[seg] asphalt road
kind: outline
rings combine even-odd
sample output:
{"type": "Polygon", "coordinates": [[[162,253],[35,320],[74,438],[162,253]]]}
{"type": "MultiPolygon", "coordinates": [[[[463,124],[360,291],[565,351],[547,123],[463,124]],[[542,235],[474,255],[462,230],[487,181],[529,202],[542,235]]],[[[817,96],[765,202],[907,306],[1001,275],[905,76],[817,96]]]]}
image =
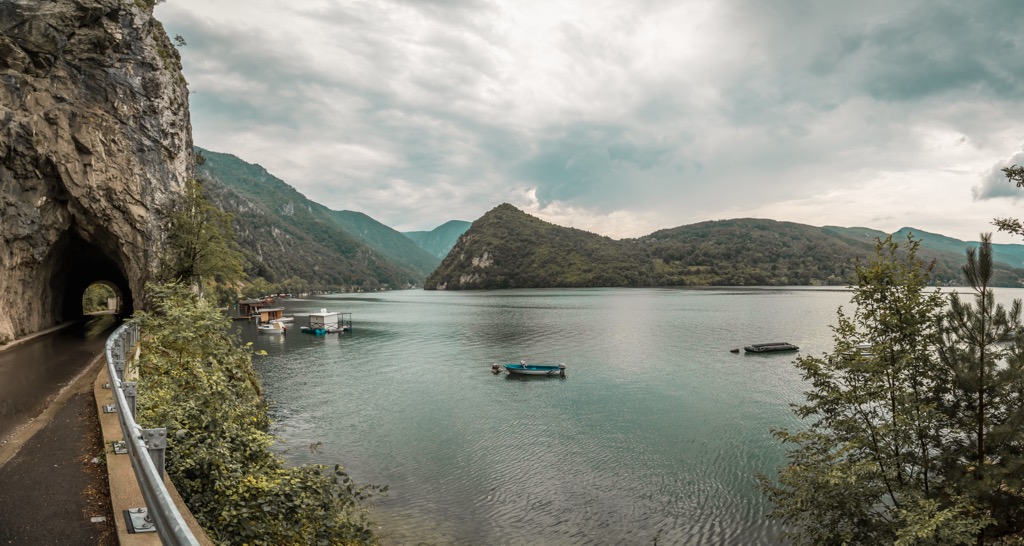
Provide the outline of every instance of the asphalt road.
{"type": "Polygon", "coordinates": [[[115,322],[112,317],[104,317],[20,344],[0,352],[0,545],[105,545],[117,543],[110,506],[103,446],[91,384],[104,361],[98,357],[115,322]]]}
{"type": "Polygon", "coordinates": [[[85,370],[97,355],[101,354],[106,340],[116,323],[114,316],[106,315],[87,320],[51,334],[27,341],[0,352],[0,444],[27,421],[36,417],[53,401],[62,388],[85,370]]]}

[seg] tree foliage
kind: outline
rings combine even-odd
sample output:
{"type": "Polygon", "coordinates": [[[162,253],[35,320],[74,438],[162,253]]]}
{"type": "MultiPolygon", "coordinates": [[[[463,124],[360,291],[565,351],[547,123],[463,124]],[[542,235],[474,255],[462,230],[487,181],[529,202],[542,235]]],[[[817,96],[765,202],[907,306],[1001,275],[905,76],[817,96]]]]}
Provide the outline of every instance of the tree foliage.
{"type": "Polygon", "coordinates": [[[810,423],[805,431],[774,430],[774,435],[790,446],[787,465],[779,470],[776,482],[762,475],[758,485],[775,506],[769,516],[787,523],[787,537],[797,544],[980,544],[1019,536],[1024,527],[1021,507],[1024,382],[1020,369],[1024,362],[1019,301],[1008,310],[995,304],[989,284],[993,270],[990,238],[986,234],[978,251],[970,250],[963,271],[975,295],[974,304],[964,303],[956,293],[947,298],[927,289],[929,269],[917,258],[918,242],[910,238],[902,247],[890,238],[878,242],[874,258],[857,266],[852,317],[839,309],[832,351],[820,357],[800,356],[795,363],[809,384],[803,403],[795,407],[796,414],[810,423]]]}
{"type": "Polygon", "coordinates": [[[365,501],[382,488],[356,486],[340,467],[307,466],[286,468],[281,459],[268,451],[274,439],[267,433],[268,418],[259,380],[251,365],[251,351],[230,334],[230,322],[205,300],[199,299],[179,283],[149,287],[154,301],[150,311],[136,315],[143,331],[139,409],[139,422],[148,427],[168,428],[167,471],[197,519],[215,542],[226,544],[358,544],[374,542],[365,513],[365,501]]]}
{"type": "Polygon", "coordinates": [[[939,346],[940,367],[948,372],[944,410],[949,432],[944,439],[943,455],[947,465],[957,471],[947,477],[957,490],[963,491],[993,517],[995,523],[986,530],[986,537],[1017,533],[1024,528],[1024,459],[1024,435],[1020,432],[1024,423],[1024,348],[1021,301],[1015,299],[1009,309],[995,302],[990,283],[993,268],[990,235],[985,235],[978,251],[970,248],[964,274],[974,293],[973,304],[951,297],[949,309],[943,317],[944,342],[939,346]]]}
{"type": "MultiPolygon", "coordinates": [[[[1002,231],[1015,234],[1020,236],[1024,236],[1024,226],[1019,219],[1011,218],[997,218],[993,222],[1001,232],[1002,231]]],[[[1017,188],[1024,187],[1024,167],[1016,165],[1005,167],[1002,170],[1008,181],[1014,183],[1017,188]]]]}
{"type": "Polygon", "coordinates": [[[203,187],[198,181],[192,180],[186,183],[185,191],[169,216],[166,245],[162,262],[162,275],[165,280],[176,280],[192,284],[202,294],[205,281],[214,281],[229,284],[236,282],[243,277],[241,252],[234,238],[232,227],[232,216],[212,205],[206,197],[203,187]]]}

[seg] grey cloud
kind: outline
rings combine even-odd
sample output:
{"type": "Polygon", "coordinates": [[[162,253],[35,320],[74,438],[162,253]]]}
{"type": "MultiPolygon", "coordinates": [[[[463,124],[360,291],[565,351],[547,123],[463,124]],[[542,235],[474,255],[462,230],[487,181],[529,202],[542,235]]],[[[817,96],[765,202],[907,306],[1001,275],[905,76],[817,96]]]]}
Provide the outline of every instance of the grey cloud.
{"type": "Polygon", "coordinates": [[[422,10],[440,12],[463,11],[487,11],[493,8],[493,3],[487,0],[391,0],[392,3],[406,5],[418,10],[422,10]]]}
{"type": "Polygon", "coordinates": [[[755,116],[792,115],[787,105],[798,104],[813,111],[828,111],[847,101],[863,96],[908,104],[932,97],[986,96],[1016,100],[1024,89],[1024,43],[1018,37],[1024,25],[1024,11],[1012,0],[969,2],[938,1],[897,3],[874,1],[838,4],[799,0],[766,4],[735,2],[737,39],[746,45],[750,63],[740,63],[723,79],[723,92],[739,101],[729,119],[741,123],[755,116]]]}
{"type": "Polygon", "coordinates": [[[542,206],[554,201],[562,201],[606,208],[610,208],[628,201],[642,191],[642,172],[672,164],[675,160],[673,147],[643,141],[644,135],[634,136],[623,126],[580,124],[550,131],[549,137],[538,143],[538,151],[515,166],[516,174],[526,182],[536,185],[538,198],[542,206]]]}
{"type": "Polygon", "coordinates": [[[824,42],[822,51],[809,62],[808,69],[813,74],[838,77],[845,81],[860,82],[859,87],[873,96],[885,100],[906,101],[943,93],[965,90],[982,91],[999,96],[1017,96],[1024,85],[1024,45],[1019,39],[1020,28],[1024,25],[1024,12],[1015,1],[995,1],[982,2],[926,2],[912,6],[888,20],[876,23],[865,21],[824,42]]]}
{"type": "Polygon", "coordinates": [[[978,201],[1007,197],[1018,198],[1024,197],[1024,189],[1019,188],[1009,181],[1002,171],[1004,167],[1015,165],[1024,165],[1024,151],[1019,151],[1010,158],[995,165],[985,174],[979,185],[972,188],[973,200],[978,201]]]}
{"type": "MultiPolygon", "coordinates": [[[[231,21],[207,19],[203,8],[178,9],[175,2],[161,6],[169,33],[185,35],[184,65],[195,92],[191,98],[197,144],[270,165],[269,158],[249,157],[232,145],[258,134],[262,150],[281,154],[272,160],[305,178],[274,172],[315,199],[327,194],[347,201],[332,207],[362,209],[384,221],[424,214],[423,209],[485,211],[510,192],[536,187],[541,206],[557,202],[601,214],[626,208],[707,211],[758,206],[778,200],[807,199],[855,179],[861,184],[873,174],[923,170],[921,157],[932,132],[960,134],[980,153],[1006,149],[1006,134],[1013,134],[1024,69],[1019,29],[1024,27],[1024,12],[1012,2],[986,1],[971,3],[875,0],[825,4],[810,0],[758,3],[747,0],[715,1],[712,15],[677,0],[654,0],[623,4],[599,28],[571,17],[552,27],[550,63],[536,63],[517,55],[515,28],[501,25],[507,5],[479,0],[385,0],[367,3],[281,4],[280,27],[260,28],[240,17],[231,21]],[[658,35],[651,47],[678,47],[646,56],[636,35],[657,27],[651,21],[683,22],[690,13],[705,17],[718,34],[677,41],[658,35]],[[381,192],[389,184],[408,184],[428,194],[458,186],[458,205],[406,207],[381,192]],[[331,51],[298,51],[287,32],[295,18],[317,23],[318,42],[331,51]],[[318,157],[319,148],[346,154],[351,147],[370,156],[356,166],[345,157],[318,157]],[[544,88],[530,86],[531,78],[544,78],[544,88]]],[[[976,201],[1014,192],[997,168],[975,192],[976,201]]],[[[928,170],[948,168],[931,160],[928,170]]],[[[697,24],[685,32],[703,33],[697,24]]]]}

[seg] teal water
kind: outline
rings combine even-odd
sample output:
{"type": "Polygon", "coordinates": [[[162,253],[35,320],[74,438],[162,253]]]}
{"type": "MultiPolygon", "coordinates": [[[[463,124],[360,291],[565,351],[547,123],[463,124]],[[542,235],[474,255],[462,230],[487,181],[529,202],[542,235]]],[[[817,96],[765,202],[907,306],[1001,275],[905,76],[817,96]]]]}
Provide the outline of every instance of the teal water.
{"type": "Polygon", "coordinates": [[[756,472],[772,473],[784,460],[783,448],[769,435],[772,428],[800,426],[787,404],[800,401],[803,383],[791,364],[796,354],[747,355],[728,352],[753,342],[788,341],[815,356],[829,349],[837,307],[849,305],[850,292],[842,289],[606,289],[451,292],[406,291],[337,296],[313,300],[285,300],[286,314],[296,314],[295,329],[282,339],[258,334],[248,325],[242,334],[270,354],[256,359],[272,409],[285,457],[292,463],[342,463],[357,482],[389,485],[390,491],[372,510],[386,544],[776,544],[779,526],[766,520],[767,503],[754,489],[756,472]],[[353,313],[354,332],[314,338],[297,332],[306,315],[322,308],[353,313]],[[520,379],[490,373],[490,365],[520,361],[567,364],[567,378],[520,379]]]}

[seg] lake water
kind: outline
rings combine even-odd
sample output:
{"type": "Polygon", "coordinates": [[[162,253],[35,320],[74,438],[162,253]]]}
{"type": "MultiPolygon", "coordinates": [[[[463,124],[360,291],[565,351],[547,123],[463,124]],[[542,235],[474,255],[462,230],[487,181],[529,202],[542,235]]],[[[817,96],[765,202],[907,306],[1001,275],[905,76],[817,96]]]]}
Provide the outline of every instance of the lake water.
{"type": "MultiPolygon", "coordinates": [[[[386,544],[776,544],[779,526],[766,520],[767,502],[754,488],[756,472],[772,473],[784,460],[784,450],[770,435],[770,428],[801,426],[787,405],[801,400],[802,381],[792,365],[795,354],[744,355],[729,350],[764,341],[788,341],[801,347],[801,353],[820,355],[831,348],[831,329],[839,306],[849,307],[850,292],[843,289],[603,289],[454,292],[403,291],[284,301],[287,314],[296,314],[295,328],[285,337],[257,335],[253,326],[243,324],[243,336],[270,354],[254,359],[270,400],[283,455],[292,463],[343,464],[357,482],[389,485],[390,491],[374,508],[373,517],[386,544]],[[299,333],[306,314],[322,308],[353,313],[354,332],[316,337],[299,333]],[[491,364],[520,361],[567,365],[567,377],[522,379],[490,373],[491,364]]],[[[1001,289],[996,295],[1019,297],[1024,291],[1001,289]]]]}

